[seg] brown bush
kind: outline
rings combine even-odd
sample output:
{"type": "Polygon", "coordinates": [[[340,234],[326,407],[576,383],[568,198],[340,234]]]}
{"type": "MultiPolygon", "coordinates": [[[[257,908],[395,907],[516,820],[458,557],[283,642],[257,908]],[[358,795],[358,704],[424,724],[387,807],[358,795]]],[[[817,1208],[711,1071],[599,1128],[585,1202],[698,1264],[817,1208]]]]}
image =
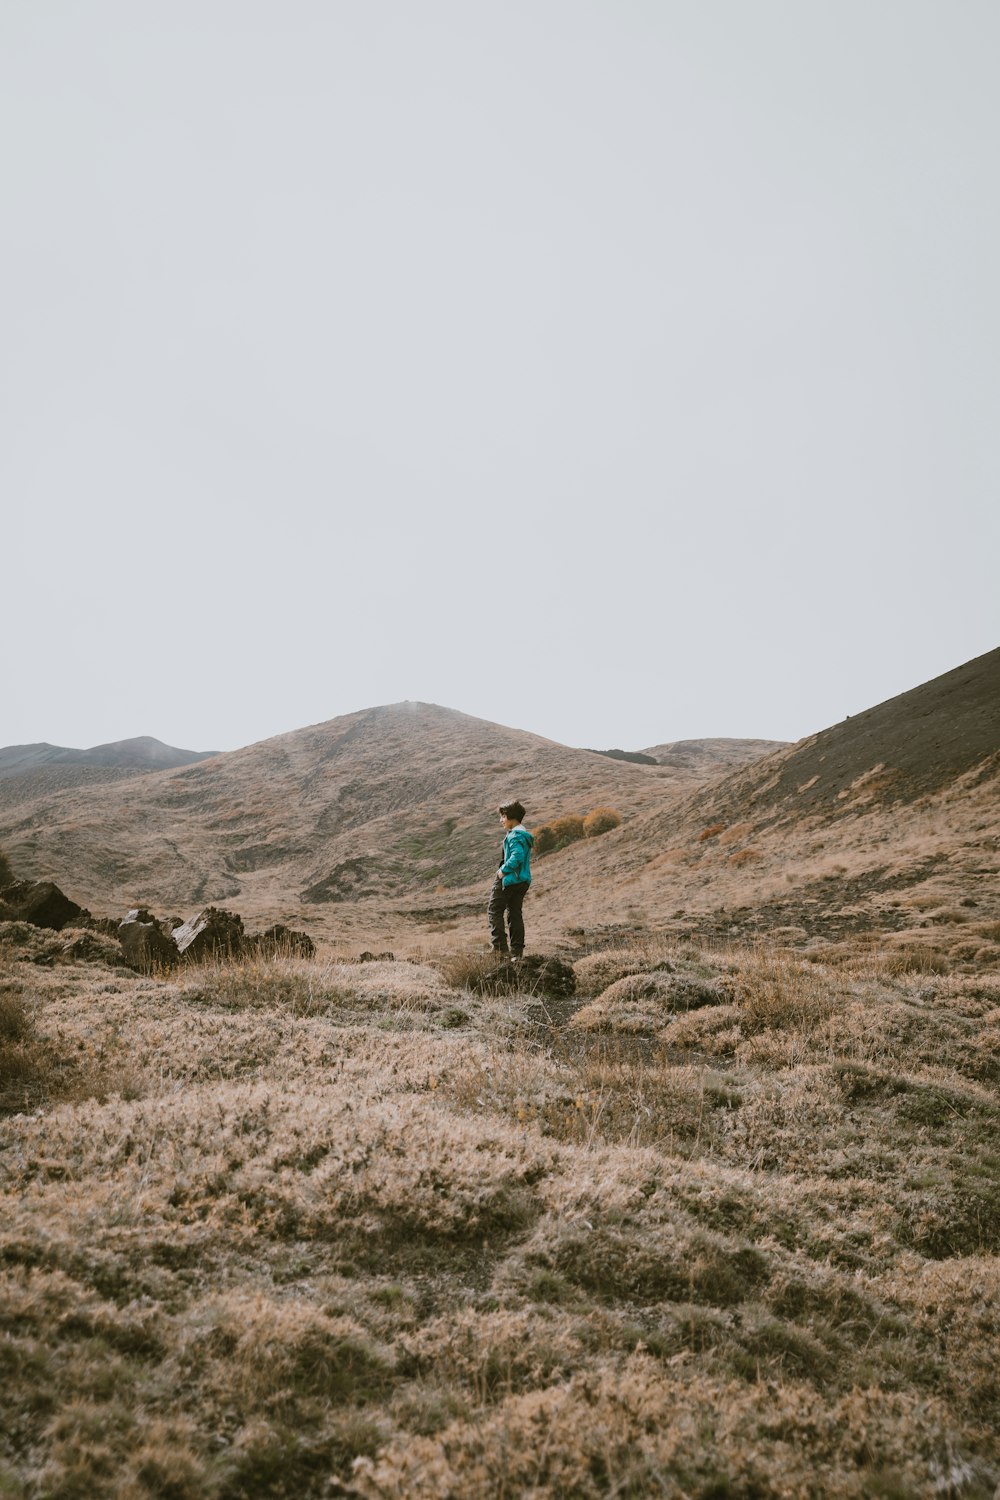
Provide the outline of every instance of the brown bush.
{"type": "Polygon", "coordinates": [[[701,831],[698,836],[698,841],[703,842],[718,835],[723,832],[725,828],[725,824],[721,823],[716,823],[708,826],[701,831]]]}
{"type": "Polygon", "coordinates": [[[588,838],[598,836],[619,826],[622,820],[620,815],[615,809],[608,807],[599,807],[592,810],[583,820],[583,828],[584,836],[588,838]]]}
{"type": "Polygon", "coordinates": [[[757,849],[753,848],[746,848],[735,853],[729,857],[728,863],[732,865],[737,866],[761,859],[763,857],[757,849]]]}
{"type": "Polygon", "coordinates": [[[579,840],[584,836],[584,824],[582,816],[573,814],[564,816],[553,821],[552,826],[557,842],[557,847],[579,840]]]}
{"type": "Polygon", "coordinates": [[[556,844],[555,834],[551,825],[543,824],[535,830],[534,854],[541,856],[553,851],[556,844]]]}
{"type": "Polygon", "coordinates": [[[535,833],[535,852],[540,855],[556,851],[584,837],[584,818],[578,815],[566,815],[541,826],[535,833]]]}

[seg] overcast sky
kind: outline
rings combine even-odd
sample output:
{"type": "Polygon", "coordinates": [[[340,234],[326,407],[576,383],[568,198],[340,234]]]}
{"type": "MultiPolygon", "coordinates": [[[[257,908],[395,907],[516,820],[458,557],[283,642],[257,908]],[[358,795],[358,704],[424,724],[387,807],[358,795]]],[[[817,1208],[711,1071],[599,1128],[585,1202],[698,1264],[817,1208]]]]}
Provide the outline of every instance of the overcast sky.
{"type": "Polygon", "coordinates": [[[0,472],[3,650],[0,744],[45,740],[78,747],[145,733],[190,749],[227,749],[375,704],[421,698],[578,745],[634,747],[707,734],[797,739],[1000,645],[1000,7],[992,0],[454,0],[0,0],[0,472]]]}

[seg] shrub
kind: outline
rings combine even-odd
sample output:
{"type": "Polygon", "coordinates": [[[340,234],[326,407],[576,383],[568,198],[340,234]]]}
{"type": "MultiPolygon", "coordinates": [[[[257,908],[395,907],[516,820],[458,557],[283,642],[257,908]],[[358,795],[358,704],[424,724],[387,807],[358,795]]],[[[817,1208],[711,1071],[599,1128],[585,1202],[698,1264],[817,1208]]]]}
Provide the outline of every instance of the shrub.
{"type": "Polygon", "coordinates": [[[534,854],[541,856],[553,851],[556,846],[556,840],[552,825],[544,824],[535,830],[534,854]]]}
{"type": "Polygon", "coordinates": [[[557,850],[584,837],[584,825],[583,818],[578,815],[567,815],[553,821],[551,827],[556,841],[555,846],[557,850]]]}
{"type": "Polygon", "coordinates": [[[723,832],[726,825],[722,823],[716,823],[708,826],[701,831],[698,836],[698,841],[703,842],[723,832]]]}
{"type": "Polygon", "coordinates": [[[597,836],[620,826],[622,820],[620,814],[615,810],[609,807],[599,807],[592,810],[583,820],[583,833],[588,838],[597,836]]]}
{"type": "Polygon", "coordinates": [[[534,852],[539,855],[557,851],[584,837],[584,818],[578,815],[566,815],[541,826],[536,830],[534,852]]]}
{"type": "Polygon", "coordinates": [[[0,888],[13,882],[15,878],[13,870],[7,857],[2,848],[0,848],[0,888]]]}
{"type": "Polygon", "coordinates": [[[586,837],[593,837],[618,827],[621,823],[621,816],[616,810],[608,807],[597,807],[585,816],[573,814],[565,815],[540,826],[535,832],[534,852],[539,856],[555,852],[586,837]]]}

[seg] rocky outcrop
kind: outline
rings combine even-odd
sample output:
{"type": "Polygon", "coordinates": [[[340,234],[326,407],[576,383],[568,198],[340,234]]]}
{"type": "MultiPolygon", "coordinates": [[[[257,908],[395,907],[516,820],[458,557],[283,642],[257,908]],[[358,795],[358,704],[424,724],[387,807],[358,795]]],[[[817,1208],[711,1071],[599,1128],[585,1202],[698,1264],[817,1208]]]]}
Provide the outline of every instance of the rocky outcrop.
{"type": "Polygon", "coordinates": [[[146,973],[175,965],[178,959],[177,946],[146,908],[131,909],[118,928],[118,936],[121,946],[123,959],[129,967],[146,973]]]}
{"type": "Polygon", "coordinates": [[[246,934],[241,916],[221,908],[209,907],[187,922],[175,926],[176,918],[165,925],[178,956],[190,961],[197,961],[208,958],[228,958],[250,955],[263,957],[284,956],[310,958],[315,955],[315,945],[306,933],[291,929],[283,924],[275,924],[260,934],[246,934]]]}
{"type": "Polygon", "coordinates": [[[315,945],[305,932],[293,930],[282,924],[276,924],[261,933],[252,935],[245,940],[247,949],[260,956],[287,956],[311,958],[315,955],[315,945]]]}
{"type": "Polygon", "coordinates": [[[52,882],[17,881],[0,889],[0,921],[24,921],[34,926],[58,931],[80,918],[83,909],[71,900],[52,882]]]}
{"type": "MultiPolygon", "coordinates": [[[[209,906],[187,922],[176,916],[159,920],[147,907],[132,908],[121,921],[94,916],[73,902],[52,882],[15,881],[0,887],[0,921],[59,931],[68,926],[117,939],[125,965],[144,973],[175,966],[180,960],[197,961],[208,958],[231,958],[243,956],[312,958],[317,951],[309,935],[277,923],[258,934],[247,934],[239,914],[209,906]]],[[[95,957],[85,943],[78,951],[68,944],[64,951],[68,957],[95,957]]]]}
{"type": "Polygon", "coordinates": [[[242,918],[236,914],[216,907],[207,907],[196,917],[174,929],[171,936],[178,953],[189,960],[199,960],[212,957],[237,957],[243,950],[246,943],[242,918]]]}

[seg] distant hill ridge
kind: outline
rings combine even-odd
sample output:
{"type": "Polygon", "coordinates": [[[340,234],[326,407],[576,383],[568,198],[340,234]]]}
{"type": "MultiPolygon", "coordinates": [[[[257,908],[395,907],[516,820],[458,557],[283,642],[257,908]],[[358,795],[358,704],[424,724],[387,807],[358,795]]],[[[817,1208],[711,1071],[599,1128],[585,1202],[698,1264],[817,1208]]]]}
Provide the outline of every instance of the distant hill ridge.
{"type": "Polygon", "coordinates": [[[700,770],[708,766],[718,769],[734,769],[748,765],[780,749],[786,748],[790,742],[748,738],[715,737],[674,741],[647,748],[642,752],[661,765],[673,767],[679,770],[700,770]]]}
{"type": "Polygon", "coordinates": [[[212,758],[218,751],[198,752],[170,746],[150,736],[140,736],[83,749],[55,746],[44,742],[0,747],[0,779],[29,774],[47,767],[64,766],[140,771],[155,771],[182,767],[212,758]]]}

